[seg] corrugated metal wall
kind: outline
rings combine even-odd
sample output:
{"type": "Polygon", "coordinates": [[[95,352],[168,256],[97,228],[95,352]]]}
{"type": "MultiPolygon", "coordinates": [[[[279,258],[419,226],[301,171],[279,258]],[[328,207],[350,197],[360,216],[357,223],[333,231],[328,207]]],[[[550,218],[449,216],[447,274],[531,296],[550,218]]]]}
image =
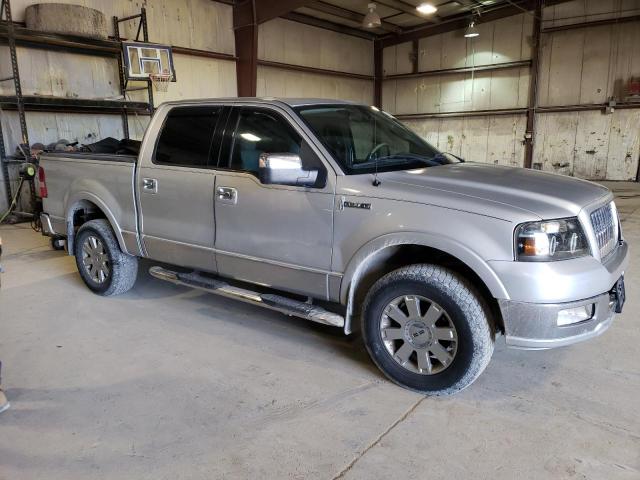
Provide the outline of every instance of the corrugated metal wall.
{"type": "MultiPolygon", "coordinates": [[[[632,76],[640,77],[640,21],[542,34],[538,105],[542,107],[602,103],[615,96],[620,100],[624,98],[626,85],[632,76]]],[[[635,180],[638,168],[640,129],[640,109],[618,110],[606,115],[602,110],[537,114],[533,164],[535,168],[591,179],[635,180]]],[[[524,109],[527,105],[530,85],[529,66],[496,70],[390,79],[383,81],[383,108],[398,115],[438,114],[499,109],[524,109]]],[[[464,39],[462,30],[420,39],[418,51],[419,72],[522,61],[531,59],[532,14],[524,14],[479,25],[480,36],[475,39],[464,39]]],[[[440,148],[476,161],[521,166],[524,162],[525,112],[508,115],[489,115],[460,118],[433,118],[405,119],[407,124],[440,148]]],[[[543,28],[640,14],[640,0],[578,0],[544,9],[543,28]]],[[[384,49],[384,75],[411,73],[413,44],[407,43],[384,49]]]]}

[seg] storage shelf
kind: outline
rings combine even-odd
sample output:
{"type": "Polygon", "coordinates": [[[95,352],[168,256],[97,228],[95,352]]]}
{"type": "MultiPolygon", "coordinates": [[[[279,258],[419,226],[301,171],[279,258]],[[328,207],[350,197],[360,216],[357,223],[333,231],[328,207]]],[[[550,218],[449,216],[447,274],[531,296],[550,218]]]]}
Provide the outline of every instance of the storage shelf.
{"type": "MultiPolygon", "coordinates": [[[[114,114],[133,113],[145,115],[150,115],[150,107],[148,103],[144,102],[100,99],[72,98],[47,96],[30,96],[23,96],[25,111],[63,112],[74,113],[112,113],[114,114]]],[[[13,95],[2,95],[0,98],[0,105],[7,110],[17,108],[17,97],[13,95]]]]}
{"type": "MultiPolygon", "coordinates": [[[[33,30],[14,25],[15,38],[17,46],[26,46],[35,48],[72,51],[78,53],[116,57],[120,55],[121,50],[120,43],[112,40],[98,39],[81,36],[56,34],[33,30]]],[[[0,23],[0,43],[7,44],[7,23],[4,21],[0,23]]]]}

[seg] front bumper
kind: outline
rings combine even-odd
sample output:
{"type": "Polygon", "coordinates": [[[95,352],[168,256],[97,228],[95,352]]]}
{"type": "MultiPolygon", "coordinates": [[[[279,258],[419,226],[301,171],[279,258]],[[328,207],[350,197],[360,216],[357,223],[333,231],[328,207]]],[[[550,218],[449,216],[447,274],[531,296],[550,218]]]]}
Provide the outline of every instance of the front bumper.
{"type": "Polygon", "coordinates": [[[628,245],[622,241],[615,253],[603,264],[590,257],[582,259],[543,263],[514,262],[514,270],[522,275],[519,279],[511,270],[506,277],[511,280],[511,299],[498,299],[504,323],[506,340],[507,345],[518,348],[531,349],[545,349],[567,345],[586,340],[602,334],[611,324],[615,315],[615,306],[610,293],[628,265],[628,245]],[[594,312],[592,318],[581,322],[561,326],[557,324],[558,314],[561,310],[570,309],[594,304],[594,312]]]}
{"type": "Polygon", "coordinates": [[[579,301],[557,304],[536,304],[499,300],[505,326],[506,342],[508,346],[525,349],[545,349],[569,345],[595,337],[603,333],[611,324],[615,315],[609,292],[597,296],[579,301]],[[594,313],[591,319],[569,325],[561,326],[557,325],[558,312],[561,310],[595,304],[594,313]]]}

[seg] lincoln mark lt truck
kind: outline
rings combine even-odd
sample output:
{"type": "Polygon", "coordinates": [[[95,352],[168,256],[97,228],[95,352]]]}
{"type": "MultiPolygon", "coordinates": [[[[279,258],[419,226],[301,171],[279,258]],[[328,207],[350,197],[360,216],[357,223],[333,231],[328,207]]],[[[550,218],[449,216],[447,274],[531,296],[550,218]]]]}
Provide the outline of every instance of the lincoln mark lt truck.
{"type": "Polygon", "coordinates": [[[360,330],[371,359],[389,379],[406,388],[432,395],[455,393],[471,384],[486,367],[492,355],[496,335],[504,334],[508,346],[530,349],[547,349],[589,339],[605,331],[624,304],[624,271],[628,262],[628,247],[623,238],[612,192],[598,184],[538,171],[466,162],[434,148],[388,114],[374,107],[329,100],[237,98],[175,102],[161,105],[150,122],[137,156],[82,153],[47,153],[40,158],[39,180],[44,212],[41,218],[45,234],[65,239],[68,253],[75,256],[80,275],[89,289],[100,295],[122,294],[134,286],[140,257],[158,261],[149,273],[158,279],[211,292],[343,329],[346,335],[360,330]]]}

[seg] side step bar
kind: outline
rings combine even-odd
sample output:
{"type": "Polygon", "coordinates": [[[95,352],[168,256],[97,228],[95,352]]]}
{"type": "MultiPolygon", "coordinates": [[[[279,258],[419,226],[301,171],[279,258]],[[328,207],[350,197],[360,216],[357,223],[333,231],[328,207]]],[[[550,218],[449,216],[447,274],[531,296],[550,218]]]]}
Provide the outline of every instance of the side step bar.
{"type": "Polygon", "coordinates": [[[343,316],[329,311],[321,307],[275,294],[263,294],[231,285],[223,280],[206,277],[195,272],[183,273],[173,271],[157,266],[149,268],[149,274],[156,278],[176,284],[193,288],[260,306],[289,315],[336,327],[344,327],[345,320],[343,316]]]}

